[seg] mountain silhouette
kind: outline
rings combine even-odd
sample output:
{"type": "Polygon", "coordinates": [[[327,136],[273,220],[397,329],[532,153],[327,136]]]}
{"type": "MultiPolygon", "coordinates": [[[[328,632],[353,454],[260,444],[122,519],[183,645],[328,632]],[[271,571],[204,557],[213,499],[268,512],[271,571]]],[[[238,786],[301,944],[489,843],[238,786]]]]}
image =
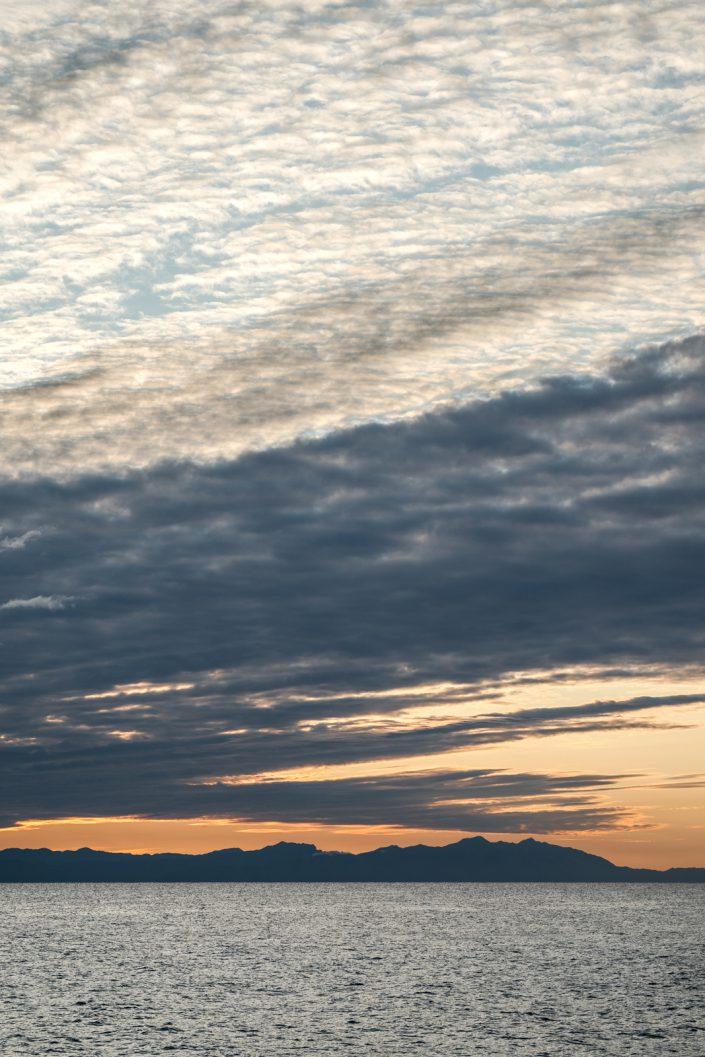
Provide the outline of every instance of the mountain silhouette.
{"type": "Polygon", "coordinates": [[[170,853],[146,854],[112,853],[83,848],[76,851],[54,851],[47,849],[9,849],[0,851],[0,882],[319,882],[324,881],[359,882],[705,882],[705,868],[675,868],[662,871],[617,866],[606,859],[575,849],[529,839],[517,843],[493,842],[474,836],[446,846],[385,847],[357,854],[321,851],[311,844],[282,842],[254,851],[228,849],[197,855],[170,853]]]}

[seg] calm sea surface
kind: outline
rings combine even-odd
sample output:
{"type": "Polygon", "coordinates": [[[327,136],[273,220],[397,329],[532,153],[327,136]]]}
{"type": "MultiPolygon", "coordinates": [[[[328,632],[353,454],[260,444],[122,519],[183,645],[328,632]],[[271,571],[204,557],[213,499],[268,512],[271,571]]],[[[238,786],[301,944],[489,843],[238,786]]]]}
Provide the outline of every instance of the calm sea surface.
{"type": "Polygon", "coordinates": [[[678,885],[224,884],[220,885],[0,885],[0,1054],[30,1057],[60,1054],[144,1057],[165,1053],[227,1057],[421,1054],[441,1057],[563,1057],[610,1055],[705,1057],[705,885],[678,885]]]}

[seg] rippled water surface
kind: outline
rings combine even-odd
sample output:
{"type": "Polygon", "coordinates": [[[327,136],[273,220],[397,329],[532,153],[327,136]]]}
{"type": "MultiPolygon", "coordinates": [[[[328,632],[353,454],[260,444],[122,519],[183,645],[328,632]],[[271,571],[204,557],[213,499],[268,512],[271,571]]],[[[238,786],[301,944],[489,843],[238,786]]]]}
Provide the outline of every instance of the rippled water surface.
{"type": "Polygon", "coordinates": [[[1,887],[0,1054],[27,1057],[56,1054],[145,1057],[168,1052],[204,1057],[367,1054],[414,1054],[453,1057],[647,1055],[705,1056],[705,885],[367,885],[23,885],[1,887]]]}

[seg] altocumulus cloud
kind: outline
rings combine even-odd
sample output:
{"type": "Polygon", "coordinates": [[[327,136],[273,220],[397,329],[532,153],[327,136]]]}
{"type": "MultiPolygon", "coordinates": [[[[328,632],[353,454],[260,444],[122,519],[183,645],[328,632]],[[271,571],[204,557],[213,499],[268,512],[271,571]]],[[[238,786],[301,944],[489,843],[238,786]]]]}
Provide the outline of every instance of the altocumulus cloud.
{"type": "Polygon", "coordinates": [[[325,0],[241,2],[27,0],[4,13],[0,47],[4,264],[0,303],[10,355],[3,357],[3,473],[67,474],[148,465],[163,458],[222,459],[374,419],[389,420],[510,386],[550,371],[595,367],[614,351],[691,333],[702,325],[703,148],[705,13],[699,1],[656,5],[650,0],[545,2],[457,0],[415,8],[405,0],[360,4],[325,0]]]}
{"type": "Polygon", "coordinates": [[[7,818],[103,813],[347,822],[363,821],[515,832],[532,797],[543,805],[530,816],[534,830],[611,827],[623,817],[599,798],[621,775],[533,776],[478,772],[352,776],[317,781],[270,772],[415,756],[522,738],[677,722],[678,709],[702,701],[698,694],[671,694],[506,712],[494,706],[491,686],[520,672],[605,669],[636,673],[651,665],[701,671],[704,640],[705,500],[702,454],[705,390],[704,341],[694,337],[620,360],[605,373],[555,376],[531,387],[399,422],[372,424],[210,465],[179,461],[129,473],[4,481],[3,525],[13,539],[51,524],[53,531],[0,555],[1,598],[28,601],[81,598],[79,607],[17,608],[3,612],[4,690],[0,719],[3,801],[7,818]],[[423,692],[439,713],[416,722],[402,721],[423,692]],[[443,719],[443,706],[462,700],[473,706],[465,717],[443,719]]]}

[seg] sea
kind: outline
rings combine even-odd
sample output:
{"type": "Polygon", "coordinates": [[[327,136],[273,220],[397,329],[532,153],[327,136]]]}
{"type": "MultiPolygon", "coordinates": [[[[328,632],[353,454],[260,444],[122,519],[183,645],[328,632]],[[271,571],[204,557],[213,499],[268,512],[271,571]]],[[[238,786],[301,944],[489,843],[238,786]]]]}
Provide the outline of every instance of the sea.
{"type": "Polygon", "coordinates": [[[84,1054],[99,1057],[151,1057],[166,1053],[198,1057],[315,1057],[419,1055],[438,1057],[705,1057],[705,884],[226,884],[33,884],[0,886],[0,1055],[11,1057],[84,1054]]]}

